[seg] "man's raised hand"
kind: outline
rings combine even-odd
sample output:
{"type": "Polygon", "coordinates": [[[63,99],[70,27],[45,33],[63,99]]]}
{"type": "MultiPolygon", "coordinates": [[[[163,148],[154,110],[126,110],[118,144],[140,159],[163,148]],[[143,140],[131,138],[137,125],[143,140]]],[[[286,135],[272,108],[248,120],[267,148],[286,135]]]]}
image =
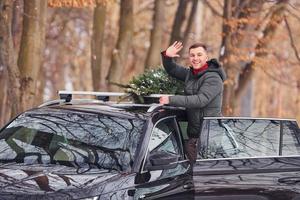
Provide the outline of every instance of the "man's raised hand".
{"type": "Polygon", "coordinates": [[[166,56],[171,57],[180,57],[178,53],[183,47],[182,42],[175,41],[172,45],[167,48],[166,52],[166,56]]]}

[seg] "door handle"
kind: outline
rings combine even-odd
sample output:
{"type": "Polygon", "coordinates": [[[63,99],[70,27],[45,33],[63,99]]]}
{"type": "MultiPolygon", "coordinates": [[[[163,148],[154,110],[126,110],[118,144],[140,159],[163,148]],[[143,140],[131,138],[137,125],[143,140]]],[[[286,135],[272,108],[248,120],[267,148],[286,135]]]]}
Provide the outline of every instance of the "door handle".
{"type": "Polygon", "coordinates": [[[188,190],[193,188],[194,187],[192,183],[189,182],[189,183],[184,184],[183,187],[184,189],[188,190]]]}

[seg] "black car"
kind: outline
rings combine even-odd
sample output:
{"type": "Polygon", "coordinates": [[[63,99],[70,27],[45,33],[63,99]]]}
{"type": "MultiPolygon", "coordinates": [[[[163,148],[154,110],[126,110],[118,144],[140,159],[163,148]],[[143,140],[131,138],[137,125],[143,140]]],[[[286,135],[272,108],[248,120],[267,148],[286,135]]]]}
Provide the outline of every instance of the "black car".
{"type": "Polygon", "coordinates": [[[264,200],[268,199],[289,200],[300,199],[300,130],[295,120],[275,119],[240,118],[223,117],[219,118],[210,117],[202,119],[202,130],[197,151],[197,159],[195,163],[190,163],[186,156],[184,142],[188,139],[186,133],[187,123],[185,109],[155,104],[142,104],[105,102],[102,93],[83,93],[96,95],[100,100],[72,99],[72,92],[60,92],[62,99],[50,102],[23,113],[13,120],[0,131],[0,199],[120,199],[202,199],[212,200],[223,199],[238,200],[242,199],[251,200],[264,200]]]}

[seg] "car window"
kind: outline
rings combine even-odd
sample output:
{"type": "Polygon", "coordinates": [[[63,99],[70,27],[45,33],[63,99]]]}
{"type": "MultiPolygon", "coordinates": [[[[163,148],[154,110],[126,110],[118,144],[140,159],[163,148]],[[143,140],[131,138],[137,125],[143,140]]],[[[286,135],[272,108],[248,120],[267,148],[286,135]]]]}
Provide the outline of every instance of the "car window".
{"type": "Polygon", "coordinates": [[[184,140],[188,140],[188,136],[187,131],[188,122],[186,121],[179,120],[178,123],[180,128],[181,134],[182,132],[182,137],[184,140]]]}
{"type": "Polygon", "coordinates": [[[140,138],[145,121],[140,119],[119,117],[105,114],[83,112],[67,110],[45,108],[39,110],[27,112],[21,115],[0,132],[0,160],[12,161],[30,163],[51,163],[77,166],[85,166],[108,169],[114,169],[124,171],[129,170],[133,162],[133,158],[140,138]]]}
{"type": "Polygon", "coordinates": [[[275,120],[263,120],[255,119],[251,120],[243,119],[221,119],[219,120],[210,120],[207,128],[209,129],[208,134],[207,148],[205,154],[200,156],[207,158],[230,158],[247,157],[270,156],[274,156],[279,155],[280,126],[280,122],[275,120]]]}
{"type": "Polygon", "coordinates": [[[282,126],[282,130],[283,134],[282,139],[282,155],[285,156],[296,155],[300,155],[300,133],[299,128],[296,122],[294,121],[283,121],[282,126]]]}
{"type": "MultiPolygon", "coordinates": [[[[156,124],[156,125],[153,129],[149,143],[148,152],[148,156],[156,152],[162,152],[162,151],[170,153],[175,155],[179,155],[182,159],[182,152],[180,144],[180,141],[178,136],[176,124],[174,118],[168,118],[163,120],[156,124]]],[[[146,165],[152,164],[147,161],[146,165]]]]}

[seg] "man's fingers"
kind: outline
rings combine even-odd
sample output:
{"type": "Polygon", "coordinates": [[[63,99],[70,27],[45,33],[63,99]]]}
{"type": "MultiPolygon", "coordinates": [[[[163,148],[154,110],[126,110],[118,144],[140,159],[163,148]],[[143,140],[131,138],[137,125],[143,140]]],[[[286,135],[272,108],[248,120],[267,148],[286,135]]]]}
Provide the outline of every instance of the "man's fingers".
{"type": "Polygon", "coordinates": [[[171,46],[177,47],[176,46],[178,43],[178,41],[175,41],[171,46]]]}
{"type": "Polygon", "coordinates": [[[166,53],[168,56],[175,57],[180,57],[180,56],[176,54],[183,48],[182,42],[176,41],[170,46],[169,46],[167,50],[166,49],[166,53]]]}
{"type": "Polygon", "coordinates": [[[182,42],[177,42],[175,46],[177,48],[183,47],[182,46],[182,42]]]}
{"type": "MultiPolygon", "coordinates": [[[[176,53],[175,51],[176,55],[183,47],[182,45],[177,47],[176,48],[176,53]]],[[[178,55],[177,57],[179,57],[178,55]]]]}
{"type": "Polygon", "coordinates": [[[179,48],[178,46],[178,51],[179,51],[183,48],[182,44],[179,48]]]}
{"type": "Polygon", "coordinates": [[[178,48],[182,46],[182,42],[178,41],[176,41],[170,46],[176,47],[174,48],[178,48]]]}

